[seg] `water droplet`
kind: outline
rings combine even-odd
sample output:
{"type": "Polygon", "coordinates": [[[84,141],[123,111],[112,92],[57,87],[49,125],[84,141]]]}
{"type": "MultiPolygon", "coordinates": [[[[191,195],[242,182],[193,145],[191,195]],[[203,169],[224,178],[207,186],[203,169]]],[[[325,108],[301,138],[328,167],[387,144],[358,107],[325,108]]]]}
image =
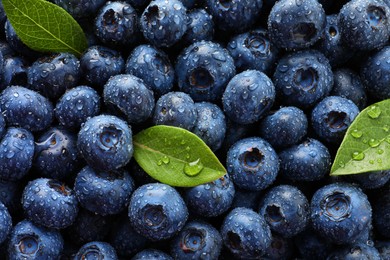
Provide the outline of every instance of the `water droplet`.
{"type": "Polygon", "coordinates": [[[386,132],[388,132],[390,130],[390,126],[389,125],[385,125],[381,128],[386,132]]]}
{"type": "Polygon", "coordinates": [[[157,165],[160,166],[161,166],[163,162],[161,161],[163,160],[158,160],[157,165]]]}
{"type": "Polygon", "coordinates": [[[379,154],[383,154],[384,152],[384,150],[382,149],[378,149],[377,152],[379,154]]]}
{"type": "Polygon", "coordinates": [[[379,117],[381,113],[381,108],[380,110],[379,106],[373,105],[368,109],[367,113],[370,118],[375,119],[379,117]]]}
{"type": "Polygon", "coordinates": [[[360,138],[363,134],[363,132],[357,129],[354,129],[351,133],[351,135],[355,138],[360,138]]]}
{"type": "Polygon", "coordinates": [[[374,160],[369,160],[370,165],[371,164],[374,164],[374,160]]]}
{"type": "Polygon", "coordinates": [[[352,155],[353,160],[360,161],[364,159],[365,158],[365,154],[361,152],[354,152],[352,155]]]}
{"type": "Polygon", "coordinates": [[[368,142],[369,146],[374,148],[375,147],[379,146],[380,145],[380,141],[375,139],[370,139],[368,142]]]}
{"type": "Polygon", "coordinates": [[[382,159],[378,158],[380,159],[377,159],[377,161],[378,163],[382,163],[382,159]]]}
{"type": "Polygon", "coordinates": [[[170,159],[166,156],[164,156],[161,160],[164,164],[168,164],[170,161],[170,159]]]}
{"type": "Polygon", "coordinates": [[[181,139],[181,145],[187,144],[185,143],[187,142],[183,139],[182,141],[181,139]]]}
{"type": "Polygon", "coordinates": [[[340,162],[339,165],[342,169],[343,168],[345,167],[345,163],[344,162],[340,162]]]}
{"type": "Polygon", "coordinates": [[[188,176],[195,176],[199,174],[203,169],[203,165],[200,161],[200,159],[198,159],[194,161],[186,164],[184,168],[184,173],[188,176]]]}

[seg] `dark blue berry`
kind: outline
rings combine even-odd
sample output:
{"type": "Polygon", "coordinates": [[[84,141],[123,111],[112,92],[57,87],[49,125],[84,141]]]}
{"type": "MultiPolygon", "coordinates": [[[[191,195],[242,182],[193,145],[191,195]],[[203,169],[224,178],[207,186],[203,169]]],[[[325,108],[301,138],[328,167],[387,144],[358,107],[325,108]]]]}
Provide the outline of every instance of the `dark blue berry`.
{"type": "Polygon", "coordinates": [[[250,191],[243,189],[235,188],[235,193],[232,204],[231,208],[242,207],[250,208],[250,209],[254,210],[258,210],[258,206],[259,200],[262,195],[262,191],[250,191]]]}
{"type": "MultiPolygon", "coordinates": [[[[188,22],[187,29],[182,39],[185,44],[191,44],[203,40],[208,41],[213,39],[214,33],[214,24],[211,15],[204,9],[198,8],[200,9],[193,9],[188,12],[188,22]]],[[[183,4],[184,4],[183,0],[182,0],[183,4]]]]}
{"type": "Polygon", "coordinates": [[[115,116],[105,115],[99,115],[88,120],[79,131],[77,143],[79,151],[88,164],[93,168],[99,171],[112,171],[120,168],[126,165],[130,160],[133,154],[132,131],[129,125],[124,121],[115,116]]]}
{"type": "Polygon", "coordinates": [[[124,115],[128,123],[133,124],[142,123],[152,116],[155,103],[153,92],[145,86],[143,80],[135,76],[128,74],[121,74],[112,77],[108,80],[104,87],[103,95],[105,104],[109,110],[113,111],[113,114],[124,115]]]}
{"type": "Polygon", "coordinates": [[[142,30],[144,36],[149,42],[158,47],[169,47],[181,39],[187,28],[187,16],[186,9],[180,0],[152,0],[141,15],[140,21],[142,30]]]}
{"type": "Polygon", "coordinates": [[[269,111],[273,104],[275,99],[275,89],[273,83],[266,74],[256,70],[248,70],[234,76],[229,82],[222,97],[223,109],[226,115],[234,122],[242,124],[250,124],[258,121],[269,111]]]}
{"type": "Polygon", "coordinates": [[[381,171],[376,171],[357,174],[348,175],[344,176],[347,181],[356,183],[364,190],[372,189],[376,189],[381,187],[385,185],[390,179],[390,171],[388,170],[383,170],[381,171]]]}
{"type": "Polygon", "coordinates": [[[367,243],[358,243],[342,247],[342,248],[336,250],[329,255],[328,255],[327,259],[330,260],[352,260],[365,259],[380,260],[382,259],[378,251],[374,246],[365,244],[367,243]]]}
{"type": "Polygon", "coordinates": [[[297,250],[301,256],[305,259],[328,259],[326,258],[334,249],[334,245],[330,243],[318,234],[309,226],[305,230],[297,235],[294,239],[297,250]]]}
{"type": "Polygon", "coordinates": [[[11,230],[12,226],[12,219],[10,214],[7,208],[4,204],[0,202],[0,244],[4,242],[7,238],[11,230]]]}
{"type": "Polygon", "coordinates": [[[234,76],[235,72],[234,60],[229,54],[227,50],[223,48],[219,44],[209,41],[200,41],[202,42],[197,42],[184,49],[181,54],[177,59],[176,66],[176,73],[179,89],[189,94],[195,101],[216,101],[221,97],[228,82],[234,76]]]}
{"type": "MultiPolygon", "coordinates": [[[[0,84],[0,91],[6,88],[7,86],[14,85],[26,86],[27,84],[27,68],[28,64],[27,60],[20,56],[12,56],[10,57],[6,57],[4,60],[4,65],[2,69],[1,69],[0,84]]],[[[0,63],[0,68],[1,68],[1,64],[0,63]]]]}
{"type": "Polygon", "coordinates": [[[15,181],[21,179],[28,174],[32,166],[34,151],[34,138],[30,131],[20,128],[9,127],[6,131],[0,143],[0,179],[10,181],[15,181]]]}
{"type": "Polygon", "coordinates": [[[146,249],[144,250],[139,252],[130,260],[173,260],[173,258],[169,255],[159,250],[155,249],[146,249]]]}
{"type": "Polygon", "coordinates": [[[128,215],[133,228],[141,235],[151,240],[156,241],[172,238],[175,234],[183,228],[188,217],[188,211],[185,202],[175,189],[165,184],[157,183],[150,184],[146,184],[135,190],[131,197],[128,215]]]}
{"type": "Polygon", "coordinates": [[[250,209],[238,207],[232,210],[225,218],[221,227],[221,233],[224,244],[233,254],[235,256],[242,259],[253,259],[260,258],[271,244],[271,232],[269,227],[262,216],[250,209]]]}
{"type": "Polygon", "coordinates": [[[106,1],[107,0],[53,0],[53,2],[63,8],[76,19],[95,15],[95,14],[98,10],[106,1]]]}
{"type": "Polygon", "coordinates": [[[390,257],[390,241],[386,240],[375,241],[375,247],[378,251],[380,255],[381,259],[389,259],[390,257]]]}
{"type": "Polygon", "coordinates": [[[268,142],[258,137],[250,137],[242,139],[231,146],[228,152],[226,161],[227,171],[232,179],[234,184],[238,187],[243,189],[255,191],[263,190],[273,183],[279,171],[279,163],[277,154],[268,142]]]}
{"type": "Polygon", "coordinates": [[[24,212],[27,218],[36,224],[44,226],[49,228],[60,229],[68,227],[75,221],[78,211],[78,203],[74,191],[68,187],[63,183],[53,179],[39,178],[29,182],[25,187],[22,198],[22,204],[24,212]]]}
{"type": "Polygon", "coordinates": [[[390,183],[388,182],[384,187],[378,190],[376,190],[375,195],[372,200],[373,214],[373,225],[376,229],[379,234],[386,238],[390,238],[390,216],[389,212],[390,206],[390,191],[389,187],[390,183]]]}
{"type": "Polygon", "coordinates": [[[24,128],[33,132],[46,129],[52,122],[53,116],[53,105],[44,97],[35,91],[19,86],[11,86],[2,91],[0,97],[0,109],[5,117],[8,126],[16,126],[24,128]]]}
{"type": "Polygon", "coordinates": [[[6,131],[6,122],[4,117],[2,113],[0,111],[0,140],[1,140],[6,131]]]}
{"type": "Polygon", "coordinates": [[[326,23],[326,16],[321,4],[319,4],[317,0],[280,0],[275,3],[268,17],[268,27],[269,35],[273,43],[280,48],[293,49],[303,49],[312,46],[322,35],[324,31],[326,23]]]}
{"type": "Polygon", "coordinates": [[[294,186],[288,185],[279,185],[271,189],[263,196],[259,206],[259,214],[262,215],[270,227],[272,231],[286,238],[292,237],[303,231],[308,225],[310,209],[308,200],[302,192],[294,186]]]}
{"type": "Polygon", "coordinates": [[[4,204],[6,206],[10,213],[12,215],[16,214],[21,211],[21,205],[20,203],[23,190],[24,186],[23,185],[24,183],[17,181],[10,181],[0,180],[0,202],[4,204]]]}
{"type": "Polygon", "coordinates": [[[87,243],[80,248],[74,258],[74,260],[101,259],[117,260],[118,258],[115,250],[110,244],[106,242],[97,241],[94,241],[87,243]]]}
{"type": "Polygon", "coordinates": [[[265,255],[265,259],[273,260],[287,259],[291,259],[294,253],[294,245],[292,240],[290,239],[284,238],[278,235],[272,233],[271,244],[266,250],[265,255]]]}

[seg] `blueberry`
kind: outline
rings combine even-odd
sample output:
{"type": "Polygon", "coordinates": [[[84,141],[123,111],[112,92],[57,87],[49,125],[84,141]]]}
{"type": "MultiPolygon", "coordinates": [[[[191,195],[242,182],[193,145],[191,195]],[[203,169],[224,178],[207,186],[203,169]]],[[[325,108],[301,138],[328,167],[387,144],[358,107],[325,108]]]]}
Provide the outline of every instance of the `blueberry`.
{"type": "MultiPolygon", "coordinates": [[[[1,40],[0,41],[0,53],[1,53],[3,58],[6,59],[4,58],[10,57],[17,56],[15,52],[7,41],[1,40]]],[[[2,5],[2,4],[0,5],[1,7],[2,5]]],[[[21,58],[23,58],[22,56],[21,58]]]]}
{"type": "Polygon", "coordinates": [[[159,98],[156,104],[153,117],[153,123],[157,125],[169,125],[184,128],[188,130],[192,130],[195,127],[197,119],[197,112],[195,104],[191,97],[187,94],[182,92],[169,92],[159,98]]]}
{"type": "Polygon", "coordinates": [[[131,260],[173,260],[173,258],[167,254],[159,250],[153,249],[146,249],[137,253],[131,260]]]}
{"type": "Polygon", "coordinates": [[[32,166],[34,151],[34,138],[30,131],[20,128],[8,127],[3,137],[0,142],[0,179],[10,181],[15,181],[21,179],[28,174],[32,166]]]}
{"type": "Polygon", "coordinates": [[[57,100],[60,96],[64,94],[66,90],[77,86],[81,76],[80,64],[78,59],[73,54],[67,53],[59,53],[55,54],[44,56],[35,61],[29,68],[27,72],[27,81],[30,88],[37,91],[46,97],[52,100],[57,100]]]}
{"type": "Polygon", "coordinates": [[[375,243],[375,247],[378,251],[380,255],[381,259],[389,259],[390,255],[390,241],[386,240],[382,240],[380,241],[376,241],[375,243]]]}
{"type": "Polygon", "coordinates": [[[339,12],[338,19],[338,23],[340,30],[342,39],[345,45],[349,46],[351,48],[359,50],[372,50],[384,46],[388,41],[390,34],[389,26],[390,10],[384,1],[378,0],[353,0],[346,3],[339,12]]]}
{"type": "Polygon", "coordinates": [[[12,219],[10,214],[7,208],[4,204],[0,202],[0,244],[4,242],[7,238],[9,233],[10,233],[12,226],[12,219]]]}
{"type": "Polygon", "coordinates": [[[380,50],[375,52],[370,55],[366,61],[362,63],[360,74],[363,82],[365,86],[367,86],[366,90],[368,94],[376,99],[383,99],[390,98],[390,64],[386,62],[389,60],[390,54],[390,46],[386,46],[380,50]]]}
{"type": "Polygon", "coordinates": [[[106,1],[104,0],[53,0],[54,3],[58,5],[64,9],[75,18],[77,19],[90,16],[93,16],[98,10],[106,1]]]}
{"type": "Polygon", "coordinates": [[[378,260],[382,259],[378,251],[375,247],[368,245],[365,243],[356,243],[356,244],[345,246],[335,251],[329,255],[328,255],[327,259],[332,260],[345,260],[366,259],[378,260]]]}
{"type": "Polygon", "coordinates": [[[226,123],[225,116],[221,109],[216,105],[212,103],[206,102],[202,102],[198,103],[194,103],[197,111],[197,120],[193,132],[198,136],[214,151],[218,150],[221,146],[223,142],[225,136],[226,130],[226,123]]]}
{"type": "Polygon", "coordinates": [[[272,233],[271,244],[266,250],[265,255],[265,259],[273,260],[287,259],[291,259],[294,252],[294,245],[292,240],[290,239],[284,238],[278,235],[272,233]]]}
{"type": "Polygon", "coordinates": [[[334,251],[334,246],[318,234],[309,226],[302,232],[297,235],[294,239],[297,250],[301,256],[305,259],[326,259],[329,254],[334,251]]]}
{"type": "Polygon", "coordinates": [[[152,183],[141,186],[135,190],[131,197],[128,214],[131,223],[133,227],[138,233],[147,238],[154,241],[158,241],[170,238],[183,228],[188,217],[188,210],[182,198],[174,188],[165,184],[157,183],[152,183]]]}
{"type": "Polygon", "coordinates": [[[141,15],[140,21],[142,30],[144,36],[149,42],[158,47],[169,47],[181,39],[187,28],[187,16],[186,9],[180,0],[152,0],[141,15]]]}
{"type": "Polygon", "coordinates": [[[17,181],[10,181],[0,180],[0,202],[4,204],[7,208],[9,212],[12,216],[14,216],[19,212],[21,212],[21,205],[20,203],[23,190],[24,186],[23,185],[24,183],[17,181]]]}
{"type": "Polygon", "coordinates": [[[332,183],[334,184],[325,185],[314,193],[311,202],[311,222],[315,231],[329,241],[336,244],[350,244],[358,241],[371,224],[371,206],[365,194],[358,188],[350,184],[344,183],[332,183]]]}
{"type": "Polygon", "coordinates": [[[334,75],[334,85],[330,95],[343,97],[349,99],[354,102],[360,111],[366,107],[367,101],[366,89],[362,81],[357,73],[349,69],[342,68],[333,71],[334,75]]]}
{"type": "Polygon", "coordinates": [[[263,190],[273,183],[279,171],[279,167],[278,156],[272,147],[264,140],[258,137],[251,137],[242,139],[231,146],[228,152],[226,161],[227,171],[236,186],[243,189],[255,191],[263,190]]]}
{"type": "MultiPolygon", "coordinates": [[[[20,56],[12,56],[4,59],[4,65],[2,69],[1,70],[1,74],[0,78],[2,78],[2,80],[0,80],[0,91],[11,85],[18,85],[23,86],[27,85],[27,71],[28,61],[24,58],[20,56]]],[[[0,63],[0,68],[2,67],[0,63]]]]}
{"type": "MultiPolygon", "coordinates": [[[[214,23],[211,15],[204,9],[201,8],[197,9],[193,9],[188,12],[188,22],[187,29],[185,33],[182,38],[183,42],[188,45],[202,40],[209,41],[213,39],[214,33],[214,23]]],[[[183,0],[182,0],[183,4],[184,4],[183,0]]]]}
{"type": "Polygon", "coordinates": [[[355,118],[359,113],[359,109],[351,100],[337,96],[328,96],[321,101],[316,105],[312,111],[311,118],[311,122],[314,130],[321,139],[327,142],[332,143],[340,143],[342,140],[346,131],[351,124],[355,118]]]}
{"type": "Polygon", "coordinates": [[[143,80],[135,76],[128,74],[122,74],[111,77],[104,86],[103,96],[105,105],[115,113],[116,112],[120,115],[124,115],[128,123],[133,124],[141,123],[147,120],[152,115],[155,103],[153,92],[145,86],[143,80]]]}
{"type": "Polygon", "coordinates": [[[292,237],[303,231],[307,227],[309,219],[309,202],[302,192],[294,186],[288,185],[280,185],[272,188],[263,196],[259,206],[259,214],[262,215],[272,231],[286,238],[292,237]]]}
{"type": "Polygon", "coordinates": [[[60,124],[66,128],[71,130],[75,130],[79,129],[82,124],[86,122],[88,118],[93,117],[98,115],[100,110],[100,97],[98,93],[92,88],[88,86],[82,85],[69,90],[58,100],[55,109],[55,115],[60,124]]]}
{"type": "Polygon", "coordinates": [[[330,64],[323,54],[315,50],[304,50],[290,53],[280,59],[273,77],[273,81],[275,85],[277,95],[283,105],[291,105],[300,108],[308,108],[313,106],[322,99],[329,94],[333,85],[333,75],[330,64]]]}
{"type": "Polygon", "coordinates": [[[196,101],[215,101],[221,97],[228,82],[234,76],[235,72],[234,60],[229,54],[227,50],[222,47],[218,44],[210,41],[200,41],[189,46],[182,51],[176,62],[176,73],[179,89],[187,93],[196,101]]]}
{"type": "Polygon", "coordinates": [[[234,198],[235,190],[234,185],[227,174],[213,182],[203,184],[190,188],[186,189],[183,196],[187,206],[191,212],[193,212],[199,216],[212,217],[218,216],[222,214],[227,211],[230,207],[234,198]]]}
{"type": "Polygon", "coordinates": [[[93,241],[88,243],[87,243],[80,248],[74,258],[74,260],[95,259],[104,259],[117,260],[118,258],[115,250],[110,244],[106,242],[97,241],[93,241]]]}
{"type": "Polygon", "coordinates": [[[90,85],[101,89],[110,77],[123,72],[125,67],[125,62],[121,54],[116,50],[99,45],[95,45],[88,48],[83,54],[80,59],[80,67],[82,74],[82,78],[85,79],[86,83],[90,85]]]}
{"type": "Polygon", "coordinates": [[[237,257],[244,259],[251,259],[260,258],[271,244],[271,232],[269,227],[262,216],[250,209],[238,207],[232,210],[224,219],[221,228],[221,233],[224,245],[237,257]]]}
{"type": "Polygon", "coordinates": [[[258,121],[269,111],[273,104],[275,99],[275,89],[273,83],[268,77],[268,76],[261,72],[256,70],[248,70],[234,76],[229,82],[222,97],[223,109],[226,115],[234,122],[242,124],[250,124],[258,121]]]}
{"type": "Polygon", "coordinates": [[[256,29],[237,35],[230,40],[227,45],[227,48],[231,56],[233,57],[235,65],[238,71],[242,71],[250,69],[257,70],[266,73],[270,72],[273,67],[278,55],[279,51],[275,46],[269,39],[267,31],[263,29],[256,29]]]}
{"type": "Polygon", "coordinates": [[[243,189],[235,188],[235,192],[231,208],[242,207],[244,207],[249,208],[253,210],[257,210],[258,208],[258,204],[259,200],[263,194],[262,195],[262,191],[250,191],[243,189]]]}
{"type": "Polygon", "coordinates": [[[205,4],[213,18],[216,25],[220,30],[225,31],[236,32],[240,32],[244,31],[253,25],[256,21],[261,10],[263,2],[262,0],[234,0],[230,1],[220,0],[206,0],[205,4]]]}
{"type": "Polygon", "coordinates": [[[94,26],[95,34],[100,41],[110,46],[125,47],[133,43],[138,40],[139,27],[138,22],[138,16],[136,10],[129,4],[125,2],[117,1],[108,1],[100,8],[98,13],[96,16],[94,26]]]}
{"type": "Polygon", "coordinates": [[[53,179],[39,178],[29,182],[25,187],[22,198],[22,204],[24,212],[27,218],[36,224],[51,228],[60,229],[68,227],[75,221],[78,211],[78,203],[74,191],[68,187],[63,183],[53,179]]]}
{"type": "Polygon", "coordinates": [[[312,138],[308,138],[301,143],[285,149],[279,153],[280,165],[280,170],[279,174],[287,179],[295,181],[314,181],[322,179],[329,173],[332,161],[331,155],[327,147],[318,140],[312,138]]]}
{"type": "Polygon", "coordinates": [[[0,113],[0,140],[1,140],[6,131],[6,122],[4,117],[2,113],[0,113]]]}
{"type": "Polygon", "coordinates": [[[80,130],[78,136],[77,145],[80,152],[83,157],[91,167],[101,171],[112,171],[120,168],[126,165],[130,160],[133,153],[132,132],[130,126],[124,121],[114,116],[106,115],[100,115],[92,118],[87,121],[80,130]]]}
{"type": "Polygon", "coordinates": [[[389,187],[390,183],[388,182],[383,188],[376,190],[375,195],[376,196],[372,199],[373,215],[373,225],[376,229],[378,233],[379,234],[386,238],[390,238],[390,214],[388,213],[390,208],[390,191],[389,187]]]}
{"type": "Polygon", "coordinates": [[[310,47],[318,40],[319,40],[323,33],[326,25],[326,16],[321,4],[319,4],[317,0],[281,0],[276,2],[272,8],[268,17],[268,27],[269,35],[273,43],[279,48],[292,49],[301,49],[310,47]]]}
{"type": "Polygon", "coordinates": [[[388,170],[385,170],[381,171],[377,171],[362,173],[358,174],[348,175],[345,176],[345,180],[356,183],[364,190],[372,189],[376,189],[381,187],[385,185],[390,179],[390,171],[388,170]]]}
{"type": "Polygon", "coordinates": [[[27,220],[23,220],[14,226],[11,232],[8,244],[8,259],[12,260],[29,259],[58,259],[64,247],[64,241],[59,231],[52,229],[48,229],[44,227],[38,226],[27,220]]]}
{"type": "Polygon", "coordinates": [[[104,216],[117,214],[125,209],[129,203],[131,194],[134,189],[134,182],[127,171],[119,170],[118,171],[109,173],[101,171],[95,171],[91,168],[87,166],[79,172],[75,180],[74,189],[77,199],[82,207],[90,211],[104,216]]]}
{"type": "Polygon", "coordinates": [[[56,127],[52,127],[39,136],[36,141],[35,146],[34,159],[33,164],[35,169],[44,177],[56,179],[63,179],[74,174],[78,170],[80,163],[80,159],[78,155],[76,135],[64,129],[56,127]]]}
{"type": "Polygon", "coordinates": [[[20,86],[10,86],[0,93],[0,110],[2,110],[8,126],[16,126],[24,128],[33,132],[44,130],[52,123],[53,115],[53,105],[44,97],[36,92],[20,86]]]}
{"type": "Polygon", "coordinates": [[[243,125],[236,123],[232,121],[227,118],[227,124],[225,138],[223,143],[223,147],[226,151],[235,143],[244,138],[249,136],[251,133],[252,128],[253,130],[253,125],[243,125]]]}
{"type": "Polygon", "coordinates": [[[278,149],[287,147],[293,145],[298,144],[307,135],[308,122],[307,118],[305,114],[301,109],[295,107],[289,106],[291,107],[283,107],[271,113],[261,120],[259,126],[259,135],[271,144],[273,148],[278,149]]]}
{"type": "Polygon", "coordinates": [[[214,227],[209,224],[205,222],[199,221],[193,221],[187,223],[175,238],[174,237],[171,243],[171,254],[174,259],[218,259],[222,246],[222,238],[218,231],[214,227]]]}

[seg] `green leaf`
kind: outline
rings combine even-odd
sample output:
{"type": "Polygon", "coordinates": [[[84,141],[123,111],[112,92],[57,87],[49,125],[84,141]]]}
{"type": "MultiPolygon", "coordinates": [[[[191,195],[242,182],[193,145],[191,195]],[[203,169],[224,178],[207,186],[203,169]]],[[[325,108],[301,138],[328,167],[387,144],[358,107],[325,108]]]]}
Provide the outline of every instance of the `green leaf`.
{"type": "Polygon", "coordinates": [[[348,129],[338,150],[333,164],[331,170],[331,175],[346,175],[390,169],[390,99],[388,99],[372,105],[360,112],[348,129]]]}
{"type": "Polygon", "coordinates": [[[44,0],[3,0],[2,2],[6,15],[19,38],[29,47],[34,50],[44,52],[69,52],[79,56],[87,47],[87,41],[83,31],[79,25],[70,14],[60,7],[54,4],[44,0]]]}
{"type": "Polygon", "coordinates": [[[190,187],[213,181],[225,175],[226,171],[224,167],[206,144],[196,135],[184,129],[171,126],[159,125],[144,130],[137,134],[133,137],[134,149],[134,157],[138,164],[152,177],[160,182],[174,186],[185,187],[190,187]]]}

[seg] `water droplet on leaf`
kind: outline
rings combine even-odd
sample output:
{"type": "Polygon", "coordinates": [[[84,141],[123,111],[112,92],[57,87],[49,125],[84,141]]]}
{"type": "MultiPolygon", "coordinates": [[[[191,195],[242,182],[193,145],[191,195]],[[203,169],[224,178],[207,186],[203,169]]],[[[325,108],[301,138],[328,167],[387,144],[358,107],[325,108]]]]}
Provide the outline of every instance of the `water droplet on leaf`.
{"type": "Polygon", "coordinates": [[[184,173],[188,176],[195,176],[199,174],[203,169],[203,165],[200,161],[200,159],[198,159],[192,162],[187,163],[184,168],[184,173]]]}
{"type": "Polygon", "coordinates": [[[353,160],[360,161],[364,159],[365,158],[365,154],[361,152],[354,152],[352,155],[353,160]]]}

